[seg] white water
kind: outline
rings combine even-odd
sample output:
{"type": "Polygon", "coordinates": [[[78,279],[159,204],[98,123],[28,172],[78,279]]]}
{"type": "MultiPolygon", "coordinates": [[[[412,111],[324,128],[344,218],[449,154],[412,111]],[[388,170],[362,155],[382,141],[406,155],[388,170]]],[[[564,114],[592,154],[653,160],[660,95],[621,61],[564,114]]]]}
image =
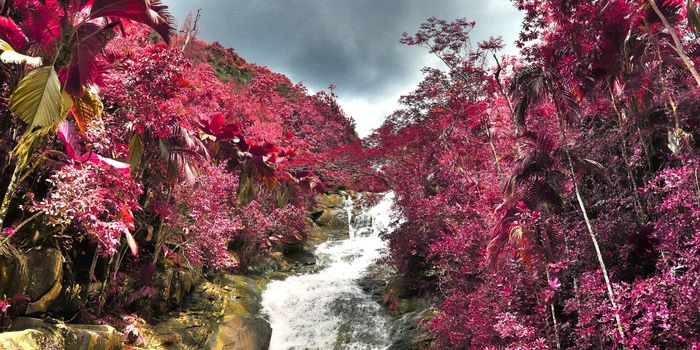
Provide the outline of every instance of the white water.
{"type": "Polygon", "coordinates": [[[348,227],[349,237],[350,239],[354,239],[356,234],[355,230],[353,226],[353,217],[354,203],[352,197],[352,196],[347,195],[349,196],[346,196],[343,202],[344,206],[348,219],[348,227]]]}
{"type": "Polygon", "coordinates": [[[268,317],[273,330],[270,350],[311,349],[383,349],[390,346],[388,318],[383,308],[360,289],[357,282],[372,262],[379,258],[386,246],[378,234],[389,227],[393,192],[385,195],[379,203],[356,218],[354,227],[350,216],[351,239],[327,242],[318,246],[315,254],[320,261],[328,260],[327,267],[316,273],[290,277],[285,280],[271,282],[262,296],[263,311],[268,317]]]}

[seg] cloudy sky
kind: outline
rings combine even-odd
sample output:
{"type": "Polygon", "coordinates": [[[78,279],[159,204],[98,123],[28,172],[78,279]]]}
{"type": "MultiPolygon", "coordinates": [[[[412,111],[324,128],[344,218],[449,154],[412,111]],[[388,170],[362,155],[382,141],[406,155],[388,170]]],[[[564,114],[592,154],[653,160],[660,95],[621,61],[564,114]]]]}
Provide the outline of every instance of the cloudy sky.
{"type": "Polygon", "coordinates": [[[478,22],[472,36],[475,42],[494,36],[502,36],[512,53],[516,52],[512,44],[516,37],[522,15],[512,7],[509,0],[166,0],[180,22],[191,11],[203,9],[199,37],[209,41],[218,41],[227,47],[232,47],[247,60],[287,75],[295,82],[302,82],[313,91],[326,88],[331,82],[336,84],[340,102],[346,113],[356,120],[358,131],[362,137],[380,125],[384,117],[397,108],[397,101],[400,96],[412,90],[421,79],[420,69],[426,65],[437,66],[438,62],[421,48],[404,46],[398,43],[403,32],[414,33],[423,21],[432,16],[449,20],[464,17],[478,22]]]}

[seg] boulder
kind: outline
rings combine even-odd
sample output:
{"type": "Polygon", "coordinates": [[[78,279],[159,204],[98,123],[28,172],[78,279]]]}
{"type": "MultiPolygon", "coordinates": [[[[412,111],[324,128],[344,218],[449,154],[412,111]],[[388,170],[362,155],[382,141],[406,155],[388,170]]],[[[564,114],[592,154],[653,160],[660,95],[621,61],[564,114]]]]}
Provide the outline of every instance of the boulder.
{"type": "Polygon", "coordinates": [[[180,307],[187,295],[191,292],[193,287],[201,276],[201,270],[197,270],[177,267],[170,267],[157,273],[155,279],[155,284],[156,294],[150,302],[150,308],[158,315],[164,314],[169,310],[175,307],[180,307]]]}
{"type": "Polygon", "coordinates": [[[215,330],[206,347],[211,350],[267,350],[269,347],[272,331],[269,323],[265,320],[261,318],[246,318],[236,315],[227,315],[215,330]]]}
{"type": "Polygon", "coordinates": [[[261,295],[266,283],[266,279],[253,278],[246,276],[227,274],[221,274],[217,280],[217,284],[224,286],[223,300],[221,312],[222,319],[212,328],[213,331],[207,343],[207,349],[216,350],[268,350],[272,330],[268,322],[259,316],[261,295]]]}
{"type": "Polygon", "coordinates": [[[424,304],[422,309],[406,313],[392,323],[392,345],[386,350],[422,350],[430,347],[432,339],[428,331],[418,326],[419,322],[432,316],[432,312],[428,304],[424,304]]]}
{"type": "Polygon", "coordinates": [[[29,276],[26,294],[33,302],[40,299],[55,288],[58,283],[60,292],[60,286],[63,275],[63,256],[56,248],[39,248],[33,249],[26,254],[27,265],[31,270],[29,276]]]}
{"type": "Polygon", "coordinates": [[[0,348],[8,350],[13,350],[56,349],[62,349],[63,341],[57,333],[32,329],[27,329],[29,330],[6,332],[0,334],[0,348]]]}
{"type": "Polygon", "coordinates": [[[311,214],[312,220],[319,226],[323,228],[331,228],[346,229],[347,231],[348,225],[348,213],[343,209],[322,209],[311,214]]]}
{"type": "Polygon", "coordinates": [[[179,269],[174,272],[170,288],[170,294],[168,298],[170,304],[173,306],[179,307],[182,303],[185,297],[190,293],[195,282],[200,277],[196,271],[189,269],[179,269]]]}
{"type": "Polygon", "coordinates": [[[314,254],[308,251],[300,249],[297,249],[287,254],[287,259],[303,266],[311,266],[316,264],[317,260],[314,254]]]}
{"type": "Polygon", "coordinates": [[[0,295],[5,295],[9,297],[20,296],[29,296],[30,302],[27,310],[27,314],[46,312],[52,302],[58,298],[62,290],[63,268],[64,259],[60,251],[54,248],[39,247],[31,250],[25,254],[15,251],[14,255],[0,257],[0,295]]]}
{"type": "Polygon", "coordinates": [[[38,319],[22,317],[15,320],[9,332],[0,333],[0,348],[6,350],[28,350],[32,349],[57,350],[118,350],[123,348],[122,335],[111,326],[95,325],[68,325],[61,323],[48,323],[38,319]]]}

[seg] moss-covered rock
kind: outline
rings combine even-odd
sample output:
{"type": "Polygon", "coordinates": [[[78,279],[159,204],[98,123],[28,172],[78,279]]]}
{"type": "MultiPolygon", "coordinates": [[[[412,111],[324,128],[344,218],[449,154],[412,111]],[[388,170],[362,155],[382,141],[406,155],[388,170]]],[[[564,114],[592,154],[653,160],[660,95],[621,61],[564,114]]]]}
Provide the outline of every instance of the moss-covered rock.
{"type": "MultiPolygon", "coordinates": [[[[201,269],[195,269],[173,266],[167,268],[158,272],[155,277],[154,287],[157,294],[152,298],[138,300],[138,307],[142,310],[146,309],[151,310],[153,315],[162,315],[173,309],[178,308],[183,304],[184,300],[192,291],[194,287],[200,279],[202,274],[201,269]]],[[[135,290],[141,287],[141,284],[135,280],[130,282],[132,284],[131,288],[135,290]]]]}
{"type": "Polygon", "coordinates": [[[385,262],[380,261],[370,266],[365,274],[358,282],[359,286],[379,303],[388,308],[393,309],[390,333],[391,333],[392,345],[387,349],[392,350],[421,350],[431,347],[432,338],[427,330],[418,325],[433,316],[432,306],[428,300],[414,295],[409,285],[397,274],[396,270],[385,262]],[[384,296],[392,296],[395,304],[385,303],[384,296]]]}
{"type": "Polygon", "coordinates": [[[343,206],[344,201],[342,196],[338,194],[323,194],[325,195],[320,195],[318,199],[319,203],[322,208],[339,208],[343,206]]]}
{"type": "Polygon", "coordinates": [[[192,293],[186,297],[180,312],[172,312],[166,316],[162,322],[154,325],[147,325],[143,331],[146,336],[148,349],[175,349],[190,350],[213,349],[250,349],[267,348],[271,334],[268,323],[259,316],[262,292],[269,280],[261,275],[252,276],[238,275],[221,272],[197,283],[192,293]]]}
{"type": "Polygon", "coordinates": [[[7,350],[83,350],[118,350],[123,348],[121,333],[117,332],[113,327],[101,325],[68,325],[61,323],[46,323],[41,320],[32,318],[17,318],[9,332],[0,333],[0,349],[7,350]]]}

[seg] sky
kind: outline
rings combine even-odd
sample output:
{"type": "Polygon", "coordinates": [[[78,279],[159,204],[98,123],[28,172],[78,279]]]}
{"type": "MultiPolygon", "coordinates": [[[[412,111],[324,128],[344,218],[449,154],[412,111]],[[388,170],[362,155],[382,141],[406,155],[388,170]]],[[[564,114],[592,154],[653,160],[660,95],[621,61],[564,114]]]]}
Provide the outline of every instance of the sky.
{"type": "Polygon", "coordinates": [[[420,47],[408,47],[398,43],[403,32],[415,33],[421,23],[430,17],[452,20],[463,17],[478,22],[471,39],[476,42],[500,35],[508,46],[507,53],[517,53],[513,43],[517,36],[522,16],[511,4],[509,0],[166,0],[179,23],[192,11],[202,8],[198,38],[210,41],[217,41],[226,47],[232,47],[249,62],[266,66],[274,71],[285,74],[295,82],[303,82],[312,92],[327,88],[331,83],[335,84],[340,103],[344,111],[355,120],[358,133],[364,137],[381,124],[385,117],[398,108],[399,97],[413,90],[422,78],[421,68],[427,66],[439,67],[439,61],[420,47]]]}

